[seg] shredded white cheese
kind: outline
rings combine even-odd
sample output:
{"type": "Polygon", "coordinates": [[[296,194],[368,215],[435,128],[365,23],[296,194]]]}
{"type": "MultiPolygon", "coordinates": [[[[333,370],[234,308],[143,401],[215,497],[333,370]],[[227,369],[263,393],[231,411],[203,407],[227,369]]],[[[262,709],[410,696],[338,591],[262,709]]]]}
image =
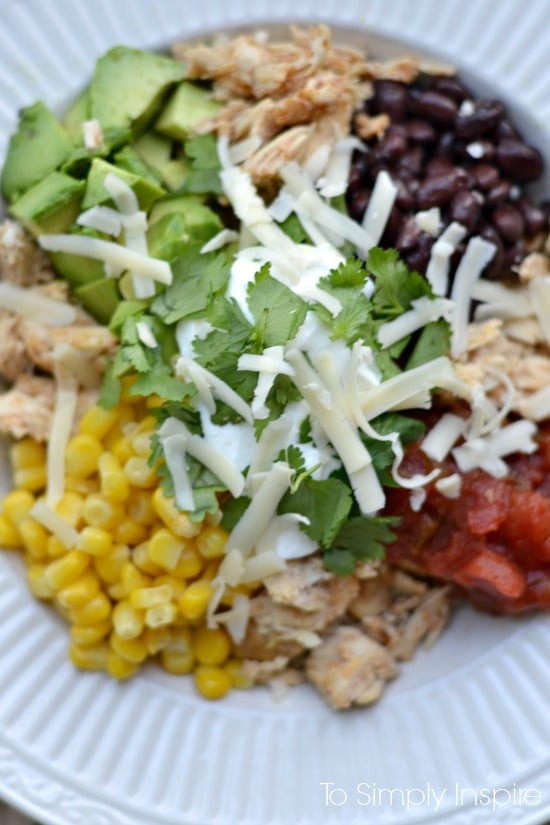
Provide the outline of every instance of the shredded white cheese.
{"type": "Polygon", "coordinates": [[[47,504],[44,500],[38,499],[31,509],[29,515],[41,524],[54,535],[58,538],[61,543],[68,549],[75,547],[79,541],[79,533],[53,509],[51,505],[47,504]]]}
{"type": "Polygon", "coordinates": [[[451,318],[451,354],[456,359],[465,349],[467,342],[467,333],[469,313],[473,287],[485,267],[494,256],[496,249],[495,245],[475,235],[469,242],[455,274],[451,295],[454,306],[451,318]]]}
{"type": "Polygon", "coordinates": [[[70,436],[78,399],[77,382],[72,376],[64,376],[57,381],[56,396],[47,451],[47,484],[46,501],[49,508],[55,507],[64,494],[65,484],[65,453],[70,436]]]}
{"type": "Polygon", "coordinates": [[[61,301],[57,301],[37,292],[6,282],[0,282],[0,306],[4,309],[31,320],[40,322],[50,326],[68,326],[74,323],[76,319],[76,310],[74,306],[61,301]]]}
{"type": "Polygon", "coordinates": [[[467,231],[465,227],[457,222],[452,222],[443,232],[434,244],[430,254],[430,258],[426,272],[426,277],[436,295],[443,296],[447,294],[448,288],[449,265],[451,257],[459,243],[465,236],[467,231]]]}
{"type": "Polygon", "coordinates": [[[362,225],[365,230],[372,240],[374,245],[378,244],[383,234],[397,195],[398,189],[387,172],[383,170],[378,173],[363,219],[362,225]]]}
{"type": "Polygon", "coordinates": [[[453,304],[445,298],[430,299],[427,295],[412,301],[410,309],[394,319],[382,325],[378,331],[378,339],[384,348],[388,348],[401,339],[424,327],[428,324],[441,318],[449,320],[453,304]]]}
{"type": "Polygon", "coordinates": [[[424,439],[421,445],[421,450],[429,457],[436,461],[440,462],[445,459],[458,439],[463,433],[465,425],[464,419],[451,413],[445,413],[435,424],[424,439]]]}

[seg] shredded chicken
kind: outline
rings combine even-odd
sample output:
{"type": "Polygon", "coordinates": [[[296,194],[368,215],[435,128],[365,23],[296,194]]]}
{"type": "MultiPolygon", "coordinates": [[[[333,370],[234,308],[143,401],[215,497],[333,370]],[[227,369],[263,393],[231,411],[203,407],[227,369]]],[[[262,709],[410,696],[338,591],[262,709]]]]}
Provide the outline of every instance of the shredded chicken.
{"type": "Polygon", "coordinates": [[[0,226],[0,279],[21,286],[29,286],[50,281],[55,277],[50,263],[45,254],[19,224],[10,220],[5,220],[0,226]]]}

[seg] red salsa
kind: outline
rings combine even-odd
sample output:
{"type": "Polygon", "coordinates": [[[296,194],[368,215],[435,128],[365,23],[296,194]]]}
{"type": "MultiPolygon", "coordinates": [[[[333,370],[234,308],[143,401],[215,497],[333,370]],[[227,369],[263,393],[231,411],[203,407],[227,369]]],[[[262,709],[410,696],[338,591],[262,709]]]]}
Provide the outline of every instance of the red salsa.
{"type": "MultiPolygon", "coordinates": [[[[431,577],[450,582],[480,608],[491,611],[509,613],[534,609],[550,609],[550,425],[541,428],[538,438],[539,450],[532,455],[517,455],[506,460],[511,471],[505,479],[497,479],[479,469],[462,475],[461,491],[457,498],[446,498],[431,483],[426,489],[426,499],[418,513],[410,507],[410,492],[402,488],[389,490],[385,515],[400,515],[402,521],[396,531],[398,539],[387,548],[388,559],[393,563],[406,564],[431,577]]],[[[441,478],[458,471],[452,457],[437,466],[422,453],[416,444],[407,451],[402,470],[404,475],[429,472],[435,466],[442,467],[441,478]]]]}

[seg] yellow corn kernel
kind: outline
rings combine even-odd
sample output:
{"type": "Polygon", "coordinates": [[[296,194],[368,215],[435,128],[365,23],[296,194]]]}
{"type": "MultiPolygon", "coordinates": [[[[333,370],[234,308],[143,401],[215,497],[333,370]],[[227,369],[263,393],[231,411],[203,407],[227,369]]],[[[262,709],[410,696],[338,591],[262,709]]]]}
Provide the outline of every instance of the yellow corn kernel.
{"type": "Polygon", "coordinates": [[[105,638],[112,631],[112,625],[110,620],[105,620],[97,624],[88,626],[72,625],[70,629],[70,635],[73,642],[78,645],[83,647],[95,644],[105,638]]]}
{"type": "Polygon", "coordinates": [[[167,647],[172,642],[172,631],[167,627],[162,626],[157,628],[146,627],[144,631],[143,636],[149,655],[154,656],[167,647]]]}
{"type": "Polygon", "coordinates": [[[202,579],[190,584],[178,601],[179,608],[182,614],[186,619],[193,620],[197,619],[205,614],[209,600],[213,592],[213,588],[210,582],[202,579]]]}
{"type": "Polygon", "coordinates": [[[157,628],[171,625],[178,617],[178,609],[176,605],[172,603],[164,603],[164,604],[153,606],[147,609],[145,613],[145,623],[148,628],[157,628]]]}
{"type": "Polygon", "coordinates": [[[147,433],[152,434],[155,430],[157,426],[157,422],[154,416],[149,414],[144,416],[140,419],[137,427],[135,433],[147,433]]]}
{"type": "Polygon", "coordinates": [[[111,533],[98,527],[87,526],[82,529],[79,536],[78,549],[90,555],[96,557],[103,557],[110,553],[112,549],[113,542],[111,533]]]}
{"type": "Polygon", "coordinates": [[[106,669],[109,675],[113,678],[121,680],[128,678],[135,674],[138,669],[137,665],[120,656],[112,650],[110,650],[107,657],[106,669]]]}
{"type": "Polygon", "coordinates": [[[73,475],[66,475],[65,480],[65,490],[68,492],[76,493],[86,498],[90,494],[99,492],[99,481],[95,476],[86,478],[73,475]]]}
{"type": "Polygon", "coordinates": [[[47,542],[47,554],[49,559],[56,559],[67,554],[68,550],[58,537],[54,535],[49,535],[47,542]]]}
{"type": "Polygon", "coordinates": [[[254,684],[252,679],[243,672],[242,661],[237,659],[228,659],[225,665],[225,669],[229,676],[232,688],[246,690],[251,688],[254,684]]]}
{"type": "Polygon", "coordinates": [[[202,574],[202,578],[210,581],[216,577],[217,573],[220,565],[218,560],[213,560],[208,563],[204,568],[202,574]]]}
{"type": "Polygon", "coordinates": [[[31,518],[21,520],[18,526],[18,530],[24,547],[31,558],[39,560],[45,559],[48,554],[48,540],[49,536],[45,528],[38,522],[31,518]]]}
{"type": "Polygon", "coordinates": [[[173,570],[177,565],[182,552],[184,548],[184,542],[176,537],[168,530],[164,528],[159,528],[151,538],[148,545],[148,555],[151,560],[166,570],[173,570]]]}
{"type": "Polygon", "coordinates": [[[13,444],[10,451],[10,461],[13,471],[34,467],[46,463],[46,450],[44,445],[35,441],[31,438],[27,437],[13,444]]]}
{"type": "Polygon", "coordinates": [[[136,395],[135,396],[130,394],[130,390],[138,378],[134,375],[130,376],[123,376],[121,379],[121,400],[127,404],[132,405],[141,403],[141,397],[136,395]]]}
{"type": "Polygon", "coordinates": [[[71,550],[59,558],[51,562],[46,566],[45,575],[49,585],[57,591],[65,587],[80,577],[89,565],[89,557],[85,554],[77,550],[71,550]]]}
{"type": "Polygon", "coordinates": [[[133,604],[127,600],[122,600],[114,608],[112,614],[112,622],[115,632],[123,639],[133,639],[139,637],[144,628],[144,617],[143,612],[135,608],[133,604]]]}
{"type": "Polygon", "coordinates": [[[121,523],[116,526],[114,533],[115,541],[126,544],[133,546],[144,543],[148,536],[148,531],[146,527],[126,517],[121,523]]]}
{"type": "Polygon", "coordinates": [[[105,670],[107,665],[107,659],[109,651],[107,644],[101,643],[95,645],[83,646],[73,643],[69,646],[69,656],[73,664],[80,669],[93,670],[105,670]]]}
{"type": "Polygon", "coordinates": [[[114,502],[125,502],[128,498],[130,490],[128,480],[117,457],[112,452],[105,452],[99,457],[98,467],[100,479],[100,486],[101,494],[107,499],[114,502]]]}
{"type": "Polygon", "coordinates": [[[79,429],[80,433],[92,436],[96,439],[102,441],[109,431],[118,422],[118,413],[116,409],[107,410],[98,406],[94,406],[87,410],[80,420],[79,429]]]}
{"type": "Polygon", "coordinates": [[[194,542],[188,540],[180,555],[178,562],[175,568],[171,571],[174,576],[181,579],[190,579],[194,578],[200,574],[204,566],[204,560],[195,548],[194,542]]]}
{"type": "Polygon", "coordinates": [[[47,469],[45,464],[41,464],[33,467],[23,468],[15,471],[13,479],[16,487],[34,492],[42,491],[46,487],[47,479],[47,469]]]}
{"type": "Polygon", "coordinates": [[[130,552],[127,546],[121,544],[117,544],[112,547],[110,552],[104,556],[96,556],[93,560],[94,566],[100,578],[108,585],[113,585],[120,580],[123,568],[130,558],[130,552]]]}
{"type": "Polygon", "coordinates": [[[231,687],[231,681],[228,673],[222,668],[217,666],[199,665],[195,670],[194,674],[195,686],[200,695],[207,699],[213,700],[221,698],[227,694],[231,687]]]}
{"type": "Polygon", "coordinates": [[[96,472],[99,458],[103,451],[103,447],[99,439],[83,432],[72,437],[68,442],[65,454],[67,473],[74,476],[86,477],[96,472]]]}
{"type": "Polygon", "coordinates": [[[137,432],[131,439],[131,445],[135,455],[143,457],[147,459],[151,452],[151,438],[153,434],[153,431],[144,431],[142,432],[137,432]]]}
{"type": "Polygon", "coordinates": [[[185,593],[186,585],[182,580],[178,579],[171,575],[164,574],[164,575],[156,575],[153,581],[153,586],[168,585],[170,586],[172,593],[171,600],[176,601],[185,593]]]}
{"type": "Polygon", "coordinates": [[[108,590],[110,596],[117,601],[128,597],[134,589],[148,586],[151,582],[150,578],[142,573],[138,569],[132,562],[128,561],[122,567],[120,577],[120,581],[110,586],[108,590]]]}
{"type": "Polygon", "coordinates": [[[93,570],[87,569],[80,577],[65,587],[58,591],[57,596],[58,601],[63,607],[72,608],[80,607],[88,603],[95,597],[99,590],[100,584],[97,574],[93,570]]]}
{"type": "Polygon", "coordinates": [[[147,658],[148,652],[146,643],[142,638],[126,639],[122,638],[115,630],[110,637],[110,643],[112,650],[124,659],[137,664],[141,663],[147,658]]]}
{"type": "Polygon", "coordinates": [[[221,628],[198,627],[195,631],[193,637],[193,651],[198,662],[203,665],[219,665],[224,663],[228,658],[231,648],[231,643],[227,632],[221,628]]]}
{"type": "Polygon", "coordinates": [[[150,488],[159,482],[155,470],[147,464],[147,459],[140,456],[133,456],[128,459],[124,465],[124,471],[130,484],[139,488],[150,488]]]}
{"type": "Polygon", "coordinates": [[[148,542],[144,541],[136,546],[132,550],[132,558],[133,562],[140,571],[151,576],[160,576],[164,571],[161,567],[149,559],[148,550],[148,542]]]}
{"type": "Polygon", "coordinates": [[[9,520],[4,513],[0,513],[0,547],[5,548],[22,548],[22,541],[18,531],[14,525],[9,520]]]}
{"type": "Polygon", "coordinates": [[[73,491],[67,491],[56,505],[55,510],[63,519],[76,528],[80,527],[84,502],[83,496],[73,491]]]}
{"type": "Polygon", "coordinates": [[[13,525],[17,526],[19,522],[28,517],[29,512],[35,503],[35,499],[31,492],[27,490],[19,490],[15,489],[6,495],[3,501],[3,510],[4,514],[13,525]]]}
{"type": "Polygon", "coordinates": [[[154,409],[163,406],[165,402],[165,400],[156,394],[152,394],[145,399],[145,402],[147,409],[154,409]]]}
{"type": "Polygon", "coordinates": [[[200,525],[193,523],[188,514],[179,510],[178,509],[173,498],[166,498],[159,486],[154,492],[152,498],[152,503],[154,510],[167,527],[177,536],[184,538],[192,538],[200,533],[200,525]]]}
{"type": "Polygon", "coordinates": [[[73,624],[86,626],[95,625],[102,622],[108,618],[111,612],[111,603],[106,594],[100,591],[93,599],[83,606],[71,609],[70,617],[73,624]]]}
{"type": "Polygon", "coordinates": [[[129,517],[134,521],[144,526],[149,527],[153,525],[157,520],[157,514],[154,509],[153,506],[151,493],[143,490],[133,490],[127,508],[129,517]]]}
{"type": "Polygon", "coordinates": [[[82,511],[82,515],[85,522],[90,526],[98,527],[107,530],[111,530],[118,524],[124,520],[124,508],[117,502],[110,501],[97,494],[91,494],[85,499],[82,511]]]}
{"type": "Polygon", "coordinates": [[[145,609],[170,602],[173,595],[173,591],[170,584],[164,584],[159,586],[136,588],[130,595],[130,602],[136,608],[141,609],[145,609]]]}
{"type": "Polygon", "coordinates": [[[133,453],[130,440],[127,436],[123,435],[113,443],[106,444],[122,466],[132,457],[133,453]]]}
{"type": "Polygon", "coordinates": [[[52,599],[55,594],[55,592],[47,581],[45,574],[45,565],[41,564],[32,564],[27,569],[27,579],[29,588],[34,596],[39,599],[46,600],[52,599]]]}
{"type": "Polygon", "coordinates": [[[199,552],[203,558],[210,560],[222,557],[224,554],[224,550],[228,536],[227,532],[220,526],[211,525],[203,527],[196,539],[196,545],[199,552]]]}
{"type": "Polygon", "coordinates": [[[193,669],[195,661],[191,645],[191,637],[189,631],[185,628],[181,628],[172,632],[172,639],[161,652],[160,661],[163,668],[167,671],[174,674],[185,674],[191,672],[193,669]]]}

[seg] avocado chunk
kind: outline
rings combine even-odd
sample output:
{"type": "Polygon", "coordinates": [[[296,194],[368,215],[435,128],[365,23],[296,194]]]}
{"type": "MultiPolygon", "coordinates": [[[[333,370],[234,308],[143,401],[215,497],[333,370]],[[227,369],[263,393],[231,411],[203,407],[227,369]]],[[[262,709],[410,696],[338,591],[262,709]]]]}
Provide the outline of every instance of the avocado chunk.
{"type": "Polygon", "coordinates": [[[73,148],[67,132],[47,107],[43,103],[39,102],[22,110],[18,128],[11,138],[2,175],[2,191],[7,200],[14,200],[60,166],[67,159],[73,148]]]}
{"type": "Polygon", "coordinates": [[[90,103],[90,91],[88,87],[78,96],[66,113],[63,121],[63,125],[70,139],[74,145],[81,146],[83,142],[82,124],[89,119],[90,103]]]}
{"type": "Polygon", "coordinates": [[[190,237],[183,214],[179,213],[171,213],[165,215],[150,226],[147,235],[147,242],[149,254],[153,257],[172,262],[181,254],[184,248],[190,242],[190,237]]]}
{"type": "Polygon", "coordinates": [[[60,172],[52,172],[31,188],[10,206],[9,212],[17,220],[34,236],[50,233],[58,233],[66,231],[75,220],[81,210],[81,201],[86,182],[77,180],[60,172]]]}
{"type": "Polygon", "coordinates": [[[79,300],[85,309],[98,321],[103,324],[108,324],[121,299],[116,283],[113,279],[105,277],[84,285],[75,290],[75,295],[79,300]]]}
{"type": "Polygon", "coordinates": [[[179,84],[155,124],[155,130],[168,137],[180,140],[184,140],[199,123],[207,118],[215,116],[221,109],[222,104],[212,99],[209,91],[190,82],[186,81],[179,84]]]}
{"type": "Polygon", "coordinates": [[[145,163],[146,163],[157,172],[165,186],[172,191],[177,191],[182,185],[189,173],[190,169],[189,163],[184,157],[172,158],[174,145],[172,141],[153,132],[149,131],[143,134],[132,146],[145,163]]]}
{"type": "Polygon", "coordinates": [[[118,45],[98,60],[90,89],[90,118],[99,120],[107,143],[111,147],[121,144],[120,131],[130,128],[134,134],[139,134],[156,114],[163,102],[165,95],[173,84],[183,79],[186,70],[182,64],[170,58],[118,45]]]}
{"type": "Polygon", "coordinates": [[[149,224],[152,229],[154,224],[168,215],[179,214],[183,217],[186,230],[192,240],[202,240],[206,241],[222,230],[223,226],[221,221],[217,214],[194,196],[179,196],[165,198],[154,205],[149,218],[149,224]]]}
{"type": "Polygon", "coordinates": [[[100,204],[112,205],[112,201],[104,185],[105,178],[110,173],[115,174],[132,188],[136,195],[141,210],[148,211],[154,202],[165,195],[165,190],[156,183],[122,169],[101,159],[95,158],[92,163],[86,184],[86,191],[82,205],[84,210],[100,204]]]}
{"type": "Polygon", "coordinates": [[[122,150],[117,153],[114,158],[115,164],[118,168],[149,181],[157,185],[161,185],[161,178],[157,171],[144,161],[136,151],[130,146],[125,146],[122,150]]]}

